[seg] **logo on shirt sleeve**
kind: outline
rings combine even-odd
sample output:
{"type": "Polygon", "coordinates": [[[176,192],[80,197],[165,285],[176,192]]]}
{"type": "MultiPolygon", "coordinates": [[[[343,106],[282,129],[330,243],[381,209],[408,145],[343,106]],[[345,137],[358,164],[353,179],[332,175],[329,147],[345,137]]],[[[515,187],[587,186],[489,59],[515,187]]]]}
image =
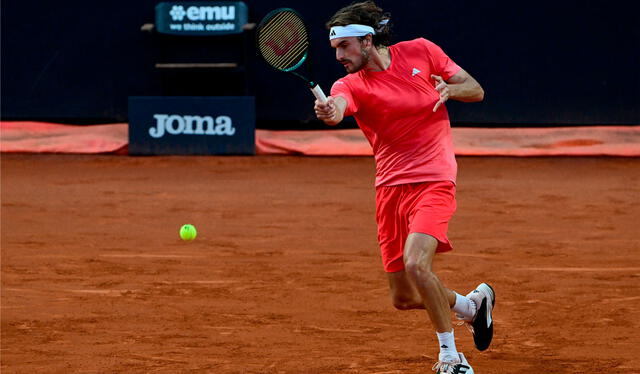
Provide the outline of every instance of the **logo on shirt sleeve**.
{"type": "Polygon", "coordinates": [[[420,73],[421,71],[414,67],[412,71],[412,77],[420,73]]]}

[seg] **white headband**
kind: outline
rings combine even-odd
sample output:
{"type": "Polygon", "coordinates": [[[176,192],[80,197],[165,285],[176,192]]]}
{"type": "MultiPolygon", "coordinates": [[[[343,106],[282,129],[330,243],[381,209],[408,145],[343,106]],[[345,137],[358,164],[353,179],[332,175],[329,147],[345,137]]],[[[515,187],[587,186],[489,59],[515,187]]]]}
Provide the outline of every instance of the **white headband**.
{"type": "Polygon", "coordinates": [[[355,37],[364,36],[370,34],[376,34],[375,30],[370,26],[358,24],[352,24],[345,26],[335,26],[331,27],[330,32],[330,41],[337,38],[350,37],[357,36],[355,37]]]}

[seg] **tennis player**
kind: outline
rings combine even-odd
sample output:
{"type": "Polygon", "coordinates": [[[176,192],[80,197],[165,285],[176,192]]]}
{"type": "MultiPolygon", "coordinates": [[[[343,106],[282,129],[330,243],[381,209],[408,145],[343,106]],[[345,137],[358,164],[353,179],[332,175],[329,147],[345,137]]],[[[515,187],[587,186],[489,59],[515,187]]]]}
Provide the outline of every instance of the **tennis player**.
{"type": "Polygon", "coordinates": [[[422,38],[390,45],[390,16],[370,0],[353,4],[339,10],[328,22],[330,44],[336,51],[336,57],[348,74],[333,84],[327,103],[316,101],[314,109],[318,118],[329,125],[337,125],[346,116],[353,116],[373,148],[376,165],[376,214],[379,242],[384,268],[387,274],[394,306],[400,310],[425,309],[436,331],[440,347],[439,358],[433,368],[438,373],[459,373],[472,374],[473,370],[462,353],[457,352],[451,320],[451,309],[472,328],[475,345],[480,351],[489,347],[493,334],[492,310],[495,302],[494,290],[484,282],[465,296],[446,288],[433,271],[432,264],[436,253],[453,249],[447,235],[448,223],[457,207],[455,199],[457,166],[454,154],[450,124],[445,102],[450,99],[466,102],[482,101],[485,93],[476,80],[447,56],[439,46],[422,38]]]}

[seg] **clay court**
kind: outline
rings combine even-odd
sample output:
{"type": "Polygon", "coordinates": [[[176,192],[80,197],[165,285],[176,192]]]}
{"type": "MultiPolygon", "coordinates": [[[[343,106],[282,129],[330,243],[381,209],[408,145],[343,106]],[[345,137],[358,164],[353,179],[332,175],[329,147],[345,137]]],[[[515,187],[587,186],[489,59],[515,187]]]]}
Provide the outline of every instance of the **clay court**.
{"type": "MultiPolygon", "coordinates": [[[[368,373],[428,373],[437,356],[435,338],[424,311],[397,311],[392,307],[378,252],[374,217],[373,160],[369,157],[127,157],[111,155],[2,155],[2,373],[368,373]],[[199,230],[195,242],[182,242],[177,235],[180,225],[192,222],[199,230]]],[[[436,269],[444,283],[464,294],[480,281],[491,282],[497,293],[495,340],[488,352],[476,352],[467,329],[455,327],[459,350],[465,353],[477,373],[627,373],[639,371],[640,285],[640,158],[556,157],[528,158],[490,157],[460,157],[459,162],[458,211],[449,228],[455,251],[437,256],[436,269]]]]}

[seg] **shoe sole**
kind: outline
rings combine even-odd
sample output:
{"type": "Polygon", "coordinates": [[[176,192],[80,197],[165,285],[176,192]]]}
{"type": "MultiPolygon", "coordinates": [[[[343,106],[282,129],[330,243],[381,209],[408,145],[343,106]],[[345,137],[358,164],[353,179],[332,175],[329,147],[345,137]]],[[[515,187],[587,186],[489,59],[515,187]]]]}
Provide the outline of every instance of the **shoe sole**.
{"type": "Polygon", "coordinates": [[[474,371],[466,359],[463,353],[459,352],[458,353],[460,359],[460,363],[454,364],[450,364],[452,363],[447,364],[447,370],[445,371],[441,370],[445,367],[438,368],[436,374],[445,374],[449,372],[452,374],[474,374],[474,371]],[[448,365],[453,365],[452,367],[448,365]]]}
{"type": "MultiPolygon", "coordinates": [[[[491,322],[489,326],[486,326],[487,314],[486,315],[487,307],[487,298],[485,297],[482,302],[475,318],[472,324],[474,332],[473,337],[476,348],[480,351],[484,351],[490,346],[493,335],[493,318],[491,318],[491,322]]],[[[495,304],[495,292],[489,284],[484,283],[479,286],[486,285],[491,290],[492,302],[491,315],[495,304]]]]}
{"type": "Polygon", "coordinates": [[[461,359],[461,366],[458,367],[454,373],[463,374],[474,374],[474,370],[473,369],[466,359],[466,358],[463,353],[459,353],[459,355],[461,359]]]}
{"type": "MultiPolygon", "coordinates": [[[[462,364],[458,364],[455,368],[452,373],[455,374],[474,374],[474,373],[473,369],[469,366],[462,364]]],[[[440,374],[445,373],[439,370],[435,373],[440,374]]]]}

